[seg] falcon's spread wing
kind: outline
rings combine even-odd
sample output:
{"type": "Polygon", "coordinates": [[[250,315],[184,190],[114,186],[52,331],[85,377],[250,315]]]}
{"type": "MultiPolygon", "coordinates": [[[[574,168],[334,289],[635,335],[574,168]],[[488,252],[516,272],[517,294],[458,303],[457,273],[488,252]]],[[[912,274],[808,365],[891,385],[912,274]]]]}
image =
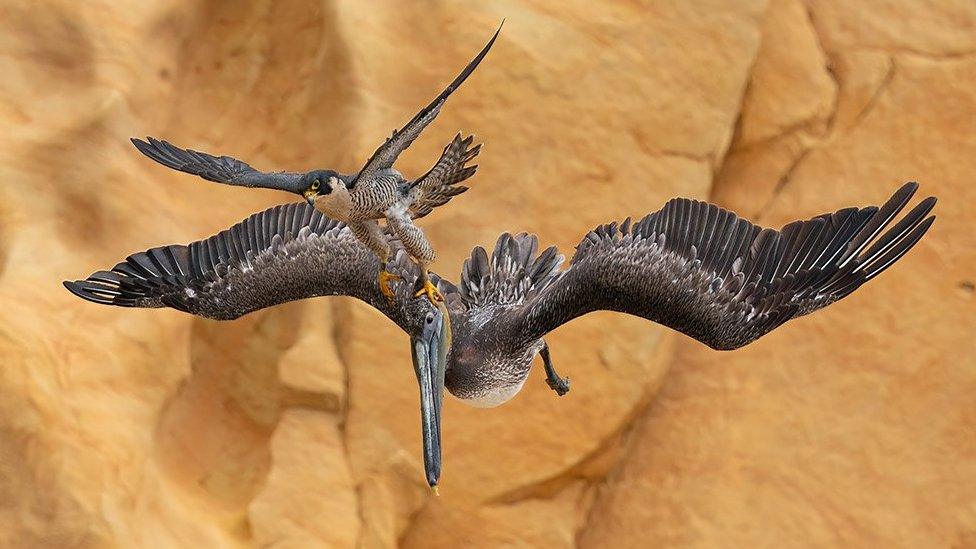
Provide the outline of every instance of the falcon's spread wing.
{"type": "Polygon", "coordinates": [[[407,149],[426,127],[435,119],[446,100],[466,79],[477,67],[493,45],[501,29],[501,25],[487,44],[479,53],[463,70],[432,102],[419,112],[404,126],[400,129],[395,131],[373,154],[348,187],[352,188],[361,180],[368,180],[379,171],[392,167],[400,154],[407,149]]]}
{"type": "MultiPolygon", "coordinates": [[[[63,284],[75,295],[96,303],[129,307],[170,307],[196,315],[220,320],[233,319],[253,311],[289,301],[326,295],[349,295],[369,303],[402,326],[398,305],[390,304],[380,291],[376,280],[380,265],[378,258],[354,237],[344,224],[330,219],[305,202],[278,206],[253,215],[232,227],[209,238],[189,244],[164,246],[133,254],[110,270],[95,272],[86,279],[63,284]]],[[[397,284],[398,299],[409,299],[411,284],[417,277],[416,269],[401,248],[389,266],[409,284],[397,284]]]]}
{"type": "Polygon", "coordinates": [[[897,191],[883,206],[845,209],[786,225],[779,231],[761,228],[717,206],[689,199],[673,199],[661,210],[631,224],[629,220],[598,227],[582,240],[569,267],[513,311],[511,331],[528,340],[538,338],[572,319],[595,310],[610,310],[632,314],[669,326],[716,349],[733,349],[747,344],[789,320],[821,308],[843,298],[896,262],[918,242],[935,219],[928,215],[936,201],[932,196],[922,201],[889,230],[882,233],[915,192],[917,185],[910,182],[897,191]]]}
{"type": "Polygon", "coordinates": [[[416,180],[412,185],[413,191],[417,196],[410,208],[412,218],[420,218],[426,216],[436,207],[446,204],[453,197],[466,191],[469,188],[458,184],[474,175],[478,165],[466,166],[480,151],[481,145],[472,146],[474,135],[461,140],[461,134],[457,134],[450,144],[446,146],[440,158],[427,174],[416,180]]]}
{"type": "Polygon", "coordinates": [[[207,180],[232,185],[248,187],[257,187],[301,193],[304,189],[301,183],[302,174],[286,172],[260,172],[244,162],[228,156],[215,157],[209,154],[177,147],[166,141],[148,137],[146,141],[135,138],[130,139],[136,148],[148,157],[170,168],[199,176],[207,180]]]}

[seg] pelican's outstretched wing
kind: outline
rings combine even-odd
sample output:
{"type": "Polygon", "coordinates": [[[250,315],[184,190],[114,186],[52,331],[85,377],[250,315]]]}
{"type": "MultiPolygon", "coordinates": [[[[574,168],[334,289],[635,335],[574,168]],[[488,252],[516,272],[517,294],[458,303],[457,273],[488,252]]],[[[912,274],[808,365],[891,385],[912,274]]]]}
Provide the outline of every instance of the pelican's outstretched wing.
{"type": "Polygon", "coordinates": [[[420,111],[404,126],[400,129],[395,131],[373,154],[348,187],[352,188],[361,180],[369,180],[378,171],[392,167],[400,154],[407,149],[428,125],[435,119],[446,100],[466,79],[477,67],[493,45],[501,29],[501,24],[490,40],[479,53],[445,89],[429,104],[420,111]]]}
{"type": "Polygon", "coordinates": [[[912,248],[930,227],[935,217],[928,215],[937,200],[932,197],[923,200],[888,231],[882,232],[904,207],[918,187],[910,182],[897,191],[882,207],[849,208],[788,224],[780,230],[763,229],[717,206],[689,199],[673,199],[661,210],[631,224],[629,220],[598,227],[583,238],[568,269],[518,309],[511,328],[523,338],[537,338],[576,317],[595,310],[611,310],[632,314],[669,326],[716,349],[733,349],[745,345],[786,322],[840,300],[893,264],[912,248]]]}
{"type": "Polygon", "coordinates": [[[260,172],[244,162],[228,156],[216,157],[206,153],[177,147],[166,141],[147,136],[147,141],[131,138],[133,145],[146,156],[167,167],[187,173],[199,176],[207,180],[237,186],[266,188],[301,193],[304,189],[301,183],[302,174],[289,172],[260,172]]]}
{"type": "MultiPolygon", "coordinates": [[[[252,215],[245,220],[209,238],[189,244],[164,246],[133,254],[110,270],[95,272],[86,279],[63,284],[75,295],[96,303],[129,307],[170,307],[196,315],[220,320],[233,319],[256,310],[294,300],[327,295],[349,295],[371,304],[403,327],[400,307],[387,301],[378,288],[379,259],[354,236],[346,226],[325,216],[305,202],[278,206],[252,215]]],[[[407,299],[418,273],[401,248],[389,266],[409,284],[397,284],[397,299],[407,299]]]]}

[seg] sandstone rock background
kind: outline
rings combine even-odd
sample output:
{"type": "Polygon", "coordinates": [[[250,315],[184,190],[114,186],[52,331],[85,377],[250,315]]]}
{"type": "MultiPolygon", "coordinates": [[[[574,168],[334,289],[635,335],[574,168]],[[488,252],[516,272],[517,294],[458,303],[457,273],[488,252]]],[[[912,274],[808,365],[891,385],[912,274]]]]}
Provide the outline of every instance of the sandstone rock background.
{"type": "Polygon", "coordinates": [[[609,2],[424,2],[199,1],[93,2],[0,1],[0,415],[0,547],[481,546],[833,546],[976,547],[976,290],[976,240],[968,219],[976,202],[976,4],[968,0],[792,0],[609,2]],[[128,136],[154,134],[195,148],[239,156],[265,168],[331,166],[354,171],[390,129],[408,119],[481,45],[503,16],[506,29],[487,60],[399,164],[407,174],[424,171],[458,128],[476,133],[486,144],[473,190],[423,222],[441,255],[436,270],[453,278],[473,244],[490,245],[502,230],[530,230],[569,253],[582,234],[597,223],[653,211],[674,194],[710,199],[771,226],[849,205],[877,203],[907,179],[940,198],[934,230],[898,266],[830,310],[796,321],[743,350],[722,354],[642,320],[591,314],[550,336],[556,364],[575,381],[570,395],[556,399],[536,372],[519,397],[499,409],[477,410],[448,399],[445,412],[445,473],[441,498],[431,497],[422,480],[415,388],[404,336],[368,307],[344,298],[294,303],[225,324],[191,318],[174,311],[121,310],[87,304],[68,295],[59,282],[111,265],[134,250],[204,237],[286,197],[213,185],[157,167],[130,148],[128,136]]]}

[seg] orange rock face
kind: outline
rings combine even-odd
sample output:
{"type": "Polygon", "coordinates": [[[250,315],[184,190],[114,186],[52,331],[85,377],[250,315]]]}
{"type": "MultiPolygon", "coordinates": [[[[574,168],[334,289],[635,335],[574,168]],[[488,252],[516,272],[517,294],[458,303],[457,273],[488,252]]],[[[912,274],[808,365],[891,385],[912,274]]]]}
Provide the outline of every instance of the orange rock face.
{"type": "Polygon", "coordinates": [[[970,1],[745,0],[734,2],[423,4],[306,1],[81,3],[56,0],[33,4],[7,1],[0,11],[0,485],[0,547],[492,546],[976,547],[976,238],[971,219],[976,198],[976,4],[970,1]],[[768,226],[884,199],[906,179],[940,197],[935,227],[905,260],[840,304],[794,322],[742,350],[722,354],[644,320],[599,313],[576,321],[548,337],[557,367],[574,381],[571,394],[558,399],[535,372],[519,396],[498,409],[472,409],[448,398],[444,413],[445,465],[440,497],[432,497],[423,481],[416,388],[404,335],[369,307],[345,298],[294,303],[221,324],[166,310],[124,310],[85,303],[64,291],[59,281],[112,265],[132,251],[204,237],[289,196],[215,185],[155,165],[131,148],[127,137],[152,134],[189,147],[238,156],[263,169],[358,168],[379,141],[437,93],[505,17],[508,22],[489,57],[397,166],[409,176],[424,172],[457,130],[473,132],[486,144],[472,190],[421,222],[438,250],[437,271],[452,279],[473,245],[490,245],[502,230],[529,230],[569,254],[584,232],[599,223],[655,211],[672,195],[710,199],[768,226]]]}

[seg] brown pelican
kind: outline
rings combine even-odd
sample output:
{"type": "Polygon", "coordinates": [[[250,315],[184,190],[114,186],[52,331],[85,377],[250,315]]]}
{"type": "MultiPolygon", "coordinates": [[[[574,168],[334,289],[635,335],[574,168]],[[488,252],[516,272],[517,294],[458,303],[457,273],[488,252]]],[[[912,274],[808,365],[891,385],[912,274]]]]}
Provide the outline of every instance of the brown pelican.
{"type": "Polygon", "coordinates": [[[441,472],[440,435],[442,390],[445,386],[455,397],[476,406],[496,406],[511,398],[523,386],[536,354],[541,354],[550,386],[562,395],[569,384],[554,371],[543,336],[565,323],[590,311],[609,310],[632,314],[669,326],[717,350],[740,348],[791,319],[818,310],[846,296],[896,262],[916,244],[932,224],[935,198],[926,198],[885,232],[918,187],[908,182],[881,207],[849,208],[788,224],[780,230],[764,229],[712,204],[678,197],[640,220],[601,225],[583,237],[567,269],[560,269],[564,259],[553,246],[539,253],[534,234],[500,235],[490,256],[477,246],[466,261],[458,285],[432,275],[446,302],[436,304],[414,296],[415,285],[422,284],[422,272],[399,247],[387,267],[401,277],[393,286],[395,300],[385,298],[374,275],[381,266],[377,257],[342,223],[329,219],[306,203],[281,205],[257,214],[214,236],[188,245],[162,246],[132,255],[119,265],[65,285],[73,294],[97,303],[129,307],[170,307],[207,318],[227,320],[287,301],[325,295],[351,295],[377,308],[410,335],[414,366],[419,385],[426,479],[435,488],[441,472]]]}

